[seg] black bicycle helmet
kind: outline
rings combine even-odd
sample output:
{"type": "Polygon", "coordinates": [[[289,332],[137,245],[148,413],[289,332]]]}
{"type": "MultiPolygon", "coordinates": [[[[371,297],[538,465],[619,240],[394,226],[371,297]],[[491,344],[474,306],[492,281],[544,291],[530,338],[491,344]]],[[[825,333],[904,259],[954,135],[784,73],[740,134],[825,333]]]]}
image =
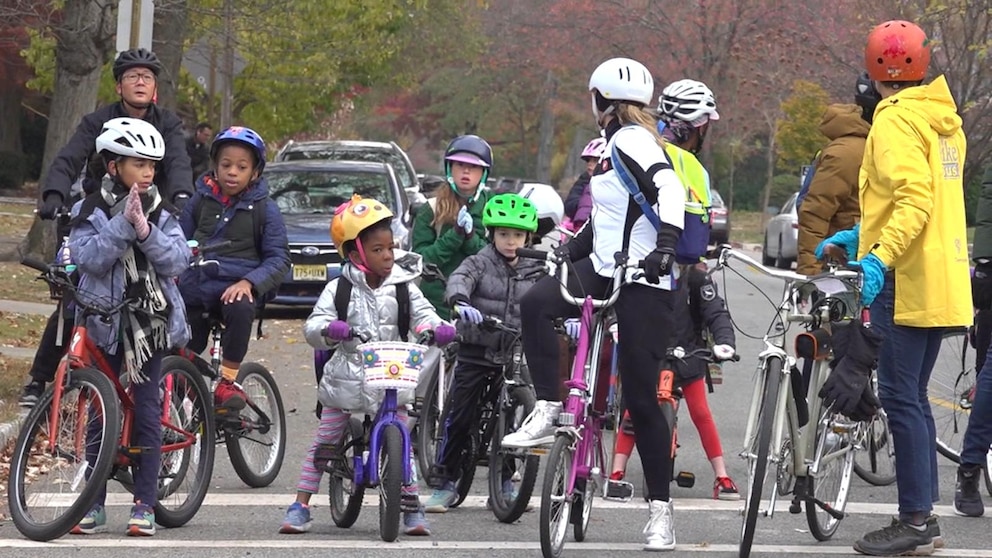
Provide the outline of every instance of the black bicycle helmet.
{"type": "Polygon", "coordinates": [[[161,68],[161,64],[155,53],[143,48],[139,48],[121,52],[115,60],[113,66],[113,74],[115,81],[119,81],[124,72],[131,68],[140,67],[148,68],[156,77],[160,74],[161,68]]]}
{"type": "Polygon", "coordinates": [[[869,123],[871,123],[875,109],[881,98],[872,81],[866,72],[862,72],[858,77],[856,82],[855,97],[855,101],[862,109],[862,118],[869,123]]]}

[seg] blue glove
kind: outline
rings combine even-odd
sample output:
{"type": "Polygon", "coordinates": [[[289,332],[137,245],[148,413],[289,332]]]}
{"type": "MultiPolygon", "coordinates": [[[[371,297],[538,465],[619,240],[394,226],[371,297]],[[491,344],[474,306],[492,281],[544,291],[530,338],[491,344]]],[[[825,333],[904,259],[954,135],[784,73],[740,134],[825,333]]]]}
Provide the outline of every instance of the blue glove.
{"type": "Polygon", "coordinates": [[[824,255],[824,249],[827,244],[832,244],[841,247],[847,252],[849,257],[854,255],[859,241],[860,223],[851,229],[840,231],[820,242],[816,248],[814,254],[818,260],[822,260],[824,255]]]}
{"type": "Polygon", "coordinates": [[[483,320],[483,315],[477,308],[465,303],[458,303],[455,308],[456,311],[460,319],[472,324],[479,325],[483,320]]]}
{"type": "Polygon", "coordinates": [[[462,206],[457,215],[456,220],[456,225],[464,231],[465,235],[469,235],[473,232],[474,222],[472,216],[469,212],[467,206],[462,206]]]}
{"type": "Polygon", "coordinates": [[[581,320],[577,318],[570,318],[564,321],[564,328],[568,336],[574,340],[578,340],[580,332],[581,324],[581,320]]]}
{"type": "Polygon", "coordinates": [[[848,262],[849,267],[860,268],[863,274],[863,282],[861,296],[863,306],[870,306],[882,289],[884,282],[884,276],[888,269],[885,265],[878,257],[870,253],[861,260],[848,262]]]}

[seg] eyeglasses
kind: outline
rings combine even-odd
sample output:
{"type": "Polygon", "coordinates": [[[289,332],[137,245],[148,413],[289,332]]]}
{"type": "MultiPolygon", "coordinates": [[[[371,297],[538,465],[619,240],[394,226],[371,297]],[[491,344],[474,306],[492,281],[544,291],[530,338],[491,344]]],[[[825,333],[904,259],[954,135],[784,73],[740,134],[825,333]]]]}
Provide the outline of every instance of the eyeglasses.
{"type": "Polygon", "coordinates": [[[124,83],[133,84],[139,81],[147,83],[154,83],[156,78],[154,74],[148,73],[130,73],[122,75],[121,80],[124,83]]]}

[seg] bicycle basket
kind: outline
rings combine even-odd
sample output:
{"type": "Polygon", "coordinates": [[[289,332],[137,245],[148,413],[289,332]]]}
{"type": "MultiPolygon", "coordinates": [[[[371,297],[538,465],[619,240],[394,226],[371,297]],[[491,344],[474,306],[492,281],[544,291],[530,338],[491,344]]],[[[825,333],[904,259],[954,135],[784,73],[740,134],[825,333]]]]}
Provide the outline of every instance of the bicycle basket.
{"type": "Polygon", "coordinates": [[[362,344],[357,347],[363,365],[366,386],[373,389],[382,390],[388,389],[411,390],[416,388],[428,348],[424,345],[395,341],[382,341],[362,344]]]}

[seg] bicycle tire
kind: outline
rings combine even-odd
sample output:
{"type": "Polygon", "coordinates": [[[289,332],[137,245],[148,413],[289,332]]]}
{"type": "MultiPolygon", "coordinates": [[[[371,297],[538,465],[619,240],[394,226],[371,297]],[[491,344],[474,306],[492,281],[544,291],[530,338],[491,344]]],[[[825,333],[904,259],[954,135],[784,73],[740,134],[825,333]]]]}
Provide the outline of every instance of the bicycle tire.
{"type": "Polygon", "coordinates": [[[753,458],[749,457],[748,491],[745,505],[741,538],[739,546],[739,558],[748,558],[753,544],[758,513],[761,502],[761,495],[768,467],[773,423],[775,418],[775,413],[781,381],[783,364],[781,358],[772,357],[765,361],[765,374],[763,391],[759,403],[759,414],[757,422],[757,431],[752,441],[746,441],[748,455],[754,454],[753,458]]]}
{"type": "Polygon", "coordinates": [[[388,425],[383,430],[383,442],[380,449],[379,466],[380,481],[379,488],[379,524],[380,538],[385,542],[394,542],[398,536],[401,516],[401,504],[403,477],[403,463],[406,459],[403,453],[403,441],[401,433],[395,425],[388,425]]]}
{"type": "Polygon", "coordinates": [[[544,558],[559,558],[563,551],[566,533],[570,521],[572,504],[565,491],[574,459],[573,439],[566,435],[557,435],[549,453],[542,487],[541,504],[539,515],[541,548],[544,558]]]}
{"type": "Polygon", "coordinates": [[[54,386],[48,388],[26,417],[14,446],[10,465],[7,501],[10,515],[19,533],[32,540],[43,542],[58,538],[69,532],[89,511],[110,473],[118,450],[122,420],[120,404],[114,386],[107,377],[95,369],[81,368],[69,371],[61,398],[60,424],[68,426],[69,440],[73,441],[77,426],[70,420],[83,414],[89,419],[89,407],[81,407],[86,401],[79,398],[85,392],[86,398],[96,397],[98,404],[92,408],[103,409],[103,420],[100,432],[99,449],[88,480],[85,476],[88,464],[84,452],[73,453],[60,449],[57,455],[45,455],[35,451],[39,446],[43,447],[49,439],[48,427],[54,395],[54,386]],[[43,502],[35,506],[32,498],[25,493],[27,488],[38,488],[46,477],[57,477],[48,489],[41,489],[40,494],[66,493],[67,489],[77,496],[73,502],[64,506],[50,506],[43,502]],[[46,474],[29,474],[28,469],[37,467],[43,458],[49,461],[46,474]],[[78,465],[70,473],[64,462],[74,454],[78,465]],[[41,513],[55,514],[48,520],[41,520],[41,513]],[[78,483],[85,480],[85,485],[77,492],[78,483]]]}
{"type": "Polygon", "coordinates": [[[538,456],[523,450],[501,447],[501,441],[505,435],[515,431],[525,417],[529,416],[536,403],[536,397],[531,387],[517,387],[509,391],[509,404],[501,407],[500,414],[494,424],[494,434],[490,444],[488,473],[489,487],[489,497],[493,514],[502,523],[515,523],[526,511],[536,482],[540,461],[538,456]],[[512,479],[513,474],[518,474],[520,479],[515,492],[516,496],[512,501],[508,498],[504,486],[505,482],[512,479]],[[510,479],[505,478],[509,472],[510,479]]]}
{"type": "MultiPolygon", "coordinates": [[[[470,492],[477,468],[481,451],[482,451],[480,439],[483,436],[478,432],[474,432],[469,438],[468,442],[462,451],[460,470],[458,478],[455,483],[456,487],[457,498],[448,508],[456,508],[463,502],[470,492]]],[[[486,425],[479,425],[483,427],[486,425]]]]}
{"type": "Polygon", "coordinates": [[[812,499],[817,499],[841,513],[845,510],[849,491],[854,461],[854,452],[849,432],[836,432],[829,423],[824,427],[821,420],[817,429],[816,437],[818,446],[822,436],[826,436],[823,455],[810,466],[817,469],[817,476],[807,475],[806,480],[807,498],[805,504],[807,522],[812,535],[820,542],[830,540],[840,524],[840,519],[835,518],[819,507],[812,499]],[[843,455],[837,455],[836,451],[842,451],[843,455]]]}
{"type": "Polygon", "coordinates": [[[585,478],[583,479],[576,479],[576,487],[575,494],[580,495],[578,499],[581,506],[577,508],[573,505],[571,510],[573,527],[573,537],[576,542],[583,542],[587,537],[595,493],[595,484],[591,478],[585,478]]]}
{"type": "MultiPolygon", "coordinates": [[[[214,463],[216,443],[212,401],[212,396],[202,375],[190,361],[178,357],[167,367],[163,358],[163,381],[169,375],[173,376],[173,389],[170,404],[170,423],[188,432],[195,433],[198,437],[197,443],[182,449],[163,453],[159,477],[159,498],[155,506],[155,522],[167,528],[181,527],[190,521],[199,510],[209,488],[214,463]]],[[[163,429],[164,438],[174,433],[170,430],[163,429]]],[[[163,439],[163,445],[169,440],[163,439]]]]}
{"type": "Polygon", "coordinates": [[[271,373],[259,363],[249,362],[241,364],[237,380],[249,397],[248,405],[239,413],[240,424],[251,426],[225,430],[225,439],[227,450],[232,466],[239,477],[249,487],[258,488],[270,485],[277,477],[281,469],[286,449],[286,424],[285,409],[278,386],[271,373]]]}
{"type": "Polygon", "coordinates": [[[438,374],[436,370],[430,377],[423,399],[416,427],[417,434],[416,439],[416,447],[417,459],[429,485],[433,481],[429,476],[432,469],[436,462],[437,456],[436,451],[443,433],[440,427],[440,412],[437,402],[437,392],[438,374]]]}
{"type": "Polygon", "coordinates": [[[937,451],[946,458],[956,463],[960,463],[960,452],[970,410],[961,405],[962,399],[977,379],[974,363],[974,349],[971,348],[967,333],[964,328],[953,328],[944,334],[936,361],[932,370],[928,388],[928,396],[935,427],[937,451]]]}
{"type": "Polygon", "coordinates": [[[864,439],[862,443],[862,450],[854,452],[853,471],[863,480],[874,486],[887,486],[892,484],[896,481],[895,468],[895,457],[893,443],[885,410],[880,408],[870,422],[864,426],[864,439]]]}
{"type": "Polygon", "coordinates": [[[361,457],[364,446],[364,429],[361,421],[356,418],[351,418],[335,451],[339,453],[332,460],[333,465],[329,472],[329,500],[332,519],[336,526],[340,528],[349,528],[356,522],[360,514],[365,492],[365,485],[354,483],[355,473],[355,457],[361,457]]]}

